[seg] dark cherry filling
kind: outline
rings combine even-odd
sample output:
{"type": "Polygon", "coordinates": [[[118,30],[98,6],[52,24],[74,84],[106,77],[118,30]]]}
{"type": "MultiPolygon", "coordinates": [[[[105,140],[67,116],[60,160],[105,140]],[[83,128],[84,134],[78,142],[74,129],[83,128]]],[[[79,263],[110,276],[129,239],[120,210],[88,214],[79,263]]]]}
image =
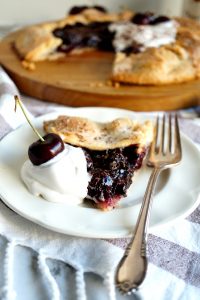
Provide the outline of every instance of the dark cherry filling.
{"type": "MultiPolygon", "coordinates": [[[[57,28],[52,32],[55,36],[62,39],[63,43],[58,47],[57,51],[68,53],[74,49],[87,47],[105,51],[114,51],[112,43],[115,34],[114,32],[110,32],[108,28],[111,22],[92,22],[88,24],[77,23],[73,25],[67,25],[62,28],[57,28]]],[[[171,20],[165,16],[157,16],[149,12],[145,13],[139,13],[135,14],[131,20],[134,24],[141,25],[153,25],[171,20]]],[[[134,43],[123,51],[127,54],[133,53],[137,53],[141,52],[141,45],[134,43]]],[[[86,6],[74,6],[69,12],[70,15],[78,14],[90,7],[86,6]]],[[[91,6],[99,11],[106,12],[105,8],[98,6],[91,6]]]]}
{"type": "Polygon", "coordinates": [[[115,204],[121,197],[126,196],[127,189],[129,188],[132,182],[132,178],[134,171],[140,168],[144,157],[146,152],[146,149],[139,153],[137,152],[138,148],[138,145],[132,145],[125,148],[119,148],[111,150],[99,151],[93,151],[86,149],[84,149],[87,161],[88,172],[90,173],[92,177],[88,187],[88,196],[98,203],[103,209],[109,206],[114,206],[115,204]]]}
{"type": "Polygon", "coordinates": [[[86,25],[81,23],[77,23],[73,25],[67,25],[63,28],[59,28],[55,29],[53,33],[57,37],[61,38],[63,40],[63,44],[58,48],[58,51],[66,52],[70,52],[72,50],[76,48],[86,47],[90,47],[106,51],[113,51],[112,41],[114,34],[107,29],[110,24],[110,22],[93,22],[86,25]]]}

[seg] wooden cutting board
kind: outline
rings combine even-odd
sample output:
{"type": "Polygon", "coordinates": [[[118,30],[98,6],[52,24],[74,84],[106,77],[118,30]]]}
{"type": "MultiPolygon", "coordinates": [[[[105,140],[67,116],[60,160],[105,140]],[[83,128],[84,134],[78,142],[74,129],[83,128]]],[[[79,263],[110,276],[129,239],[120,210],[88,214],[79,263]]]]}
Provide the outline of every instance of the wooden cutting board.
{"type": "Polygon", "coordinates": [[[59,103],[70,106],[103,106],[124,108],[139,111],[172,110],[189,107],[196,105],[200,105],[200,80],[191,81],[187,83],[173,85],[157,86],[135,86],[123,85],[114,87],[109,85],[108,83],[111,72],[113,57],[113,53],[91,52],[79,55],[66,57],[59,61],[48,61],[36,63],[36,69],[32,71],[24,69],[20,61],[12,47],[12,43],[15,37],[20,32],[15,32],[4,38],[0,43],[0,62],[16,83],[21,92],[33,97],[52,102],[59,103]]]}

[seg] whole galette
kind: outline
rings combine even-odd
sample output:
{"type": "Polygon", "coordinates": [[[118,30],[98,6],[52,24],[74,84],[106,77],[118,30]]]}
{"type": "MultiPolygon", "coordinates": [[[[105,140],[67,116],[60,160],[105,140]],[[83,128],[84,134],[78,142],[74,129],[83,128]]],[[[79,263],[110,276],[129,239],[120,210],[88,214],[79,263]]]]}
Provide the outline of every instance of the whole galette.
{"type": "Polygon", "coordinates": [[[110,77],[113,81],[123,83],[149,85],[155,85],[184,82],[200,77],[200,24],[190,19],[178,17],[174,18],[170,18],[165,16],[158,16],[152,13],[135,13],[131,11],[126,11],[119,13],[108,13],[103,7],[97,6],[91,7],[83,6],[81,7],[73,7],[69,12],[68,16],[60,20],[28,27],[22,29],[16,37],[14,43],[14,48],[23,62],[24,66],[33,63],[44,60],[58,59],[63,56],[72,55],[79,55],[86,51],[111,51],[115,53],[115,57],[110,77]]]}

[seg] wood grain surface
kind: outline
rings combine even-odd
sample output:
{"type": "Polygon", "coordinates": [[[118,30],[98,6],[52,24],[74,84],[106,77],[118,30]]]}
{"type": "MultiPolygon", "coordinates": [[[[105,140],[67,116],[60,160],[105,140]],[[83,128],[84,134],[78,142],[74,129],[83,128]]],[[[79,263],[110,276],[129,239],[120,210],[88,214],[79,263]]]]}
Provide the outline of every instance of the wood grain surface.
{"type": "Polygon", "coordinates": [[[68,56],[57,61],[46,61],[36,63],[36,69],[32,71],[25,69],[22,65],[12,46],[14,38],[19,32],[14,32],[3,39],[0,43],[0,62],[15,82],[20,91],[30,96],[38,98],[47,101],[58,103],[70,106],[93,106],[116,107],[129,109],[137,111],[174,110],[188,107],[196,105],[200,105],[200,80],[191,81],[186,83],[180,84],[157,86],[136,86],[122,85],[114,87],[109,85],[109,77],[111,73],[113,58],[113,54],[104,52],[89,52],[80,55],[68,56]]]}

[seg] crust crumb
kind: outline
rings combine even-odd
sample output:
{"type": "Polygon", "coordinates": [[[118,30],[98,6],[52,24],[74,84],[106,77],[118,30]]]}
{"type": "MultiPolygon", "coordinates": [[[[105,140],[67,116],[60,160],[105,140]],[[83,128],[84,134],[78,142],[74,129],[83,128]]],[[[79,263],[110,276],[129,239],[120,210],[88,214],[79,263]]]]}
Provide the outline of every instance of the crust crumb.
{"type": "Polygon", "coordinates": [[[34,71],[36,67],[35,64],[35,63],[24,60],[21,62],[23,67],[28,70],[33,71],[34,71]]]}

